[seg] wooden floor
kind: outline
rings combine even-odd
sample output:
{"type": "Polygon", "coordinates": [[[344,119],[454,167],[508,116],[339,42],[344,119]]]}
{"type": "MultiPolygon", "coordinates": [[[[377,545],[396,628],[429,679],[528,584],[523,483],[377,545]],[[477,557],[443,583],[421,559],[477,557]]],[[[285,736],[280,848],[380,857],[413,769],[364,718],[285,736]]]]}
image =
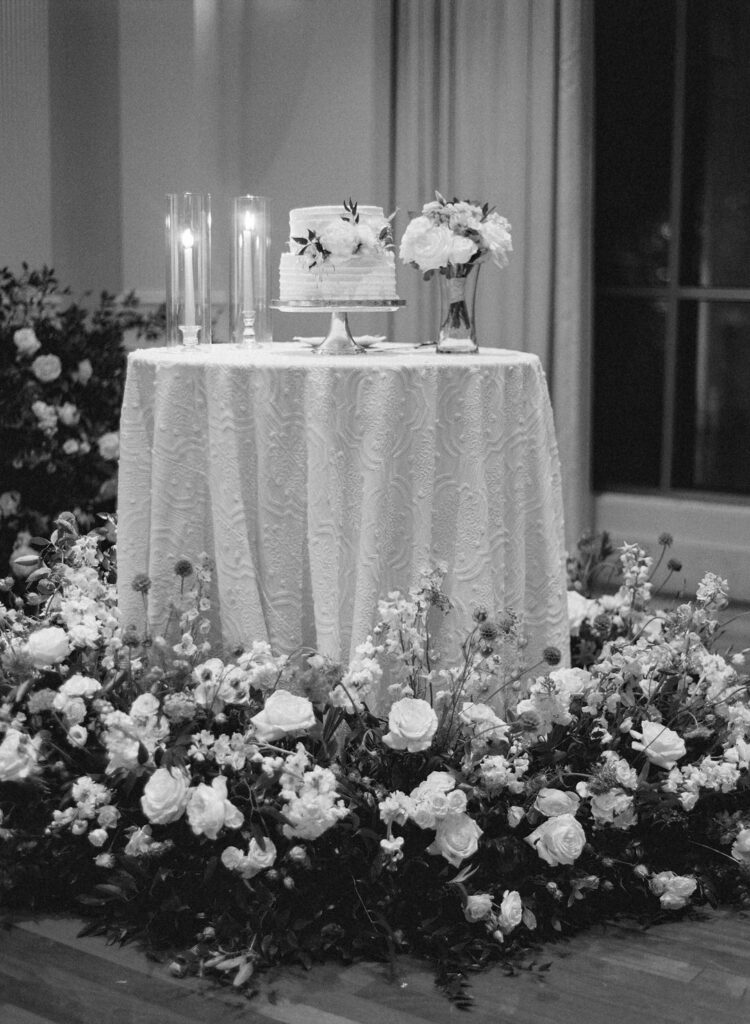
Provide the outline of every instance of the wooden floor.
{"type": "Polygon", "coordinates": [[[507,977],[498,969],[474,976],[472,989],[476,1002],[470,1014],[451,1006],[434,986],[430,972],[408,961],[393,982],[382,965],[326,966],[309,972],[293,969],[276,974],[264,983],[262,995],[250,1001],[200,979],[174,979],[163,965],[151,963],[135,948],[107,945],[100,937],[77,938],[78,922],[56,919],[22,923],[0,934],[0,1024],[271,1024],[425,1024],[463,1020],[480,1024],[745,1024],[750,1021],[750,916],[720,910],[703,921],[673,923],[642,932],[633,927],[612,926],[590,932],[550,948],[544,959],[553,961],[549,972],[507,977]]]}

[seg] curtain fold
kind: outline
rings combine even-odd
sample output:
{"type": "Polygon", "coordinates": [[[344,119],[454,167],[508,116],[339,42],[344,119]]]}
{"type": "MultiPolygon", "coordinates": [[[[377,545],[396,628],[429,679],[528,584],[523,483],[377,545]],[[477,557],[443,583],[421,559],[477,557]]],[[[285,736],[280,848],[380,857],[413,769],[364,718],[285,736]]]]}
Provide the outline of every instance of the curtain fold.
{"type": "MultiPolygon", "coordinates": [[[[540,357],[548,378],[562,462],[568,545],[592,522],[589,475],[590,299],[593,5],[582,0],[394,0],[394,94],[391,154],[397,237],[436,189],[445,195],[491,202],[511,222],[514,248],[510,266],[502,272],[490,266],[482,274],[477,302],[481,344],[533,352],[540,357]]],[[[437,282],[424,283],[417,270],[400,272],[400,290],[408,305],[394,317],[393,334],[400,340],[434,337],[438,316],[437,282]]]]}

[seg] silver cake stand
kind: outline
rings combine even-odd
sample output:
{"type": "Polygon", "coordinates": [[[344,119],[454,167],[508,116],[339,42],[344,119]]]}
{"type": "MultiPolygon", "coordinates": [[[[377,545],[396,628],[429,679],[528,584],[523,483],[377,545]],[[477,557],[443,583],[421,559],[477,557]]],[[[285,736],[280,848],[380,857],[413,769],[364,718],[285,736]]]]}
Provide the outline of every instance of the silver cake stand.
{"type": "Polygon", "coordinates": [[[363,354],[367,348],[358,344],[351,332],[348,321],[348,313],[373,311],[378,312],[395,311],[406,305],[406,300],[394,299],[392,300],[352,300],[345,303],[333,302],[329,300],[291,300],[287,301],[275,300],[271,302],[272,308],[285,312],[326,312],[331,314],[330,326],[327,335],[315,348],[318,353],[339,355],[344,354],[363,354]]]}

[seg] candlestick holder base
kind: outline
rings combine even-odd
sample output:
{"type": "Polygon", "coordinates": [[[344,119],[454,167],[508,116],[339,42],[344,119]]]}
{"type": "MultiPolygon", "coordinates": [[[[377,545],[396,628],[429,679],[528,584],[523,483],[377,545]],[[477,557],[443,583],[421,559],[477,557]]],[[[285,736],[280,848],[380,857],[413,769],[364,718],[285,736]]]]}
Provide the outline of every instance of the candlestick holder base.
{"type": "Polygon", "coordinates": [[[350,330],[347,313],[352,312],[384,312],[395,311],[406,305],[405,300],[396,299],[392,300],[354,300],[338,303],[325,300],[272,301],[271,307],[286,312],[330,312],[331,319],[327,335],[315,349],[316,353],[331,355],[358,355],[366,352],[366,348],[357,343],[350,330]]]}
{"type": "Polygon", "coordinates": [[[242,325],[241,346],[253,348],[259,347],[260,343],[256,335],[255,328],[256,314],[254,310],[242,311],[242,325]]]}
{"type": "Polygon", "coordinates": [[[188,348],[198,347],[199,343],[199,336],[201,328],[199,326],[183,325],[179,325],[179,329],[182,335],[183,341],[183,345],[188,348]]]}

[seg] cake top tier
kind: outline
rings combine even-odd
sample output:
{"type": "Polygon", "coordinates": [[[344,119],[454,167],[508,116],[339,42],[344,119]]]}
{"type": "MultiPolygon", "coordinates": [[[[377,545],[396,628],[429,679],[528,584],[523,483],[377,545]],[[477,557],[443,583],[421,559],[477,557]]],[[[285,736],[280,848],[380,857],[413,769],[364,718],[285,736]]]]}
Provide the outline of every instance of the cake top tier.
{"type": "Polygon", "coordinates": [[[318,235],[342,223],[356,224],[374,232],[376,238],[388,224],[382,207],[372,205],[355,207],[356,213],[354,214],[342,204],[336,205],[297,208],[290,210],[289,218],[291,238],[307,236],[310,229],[318,235]]]}

